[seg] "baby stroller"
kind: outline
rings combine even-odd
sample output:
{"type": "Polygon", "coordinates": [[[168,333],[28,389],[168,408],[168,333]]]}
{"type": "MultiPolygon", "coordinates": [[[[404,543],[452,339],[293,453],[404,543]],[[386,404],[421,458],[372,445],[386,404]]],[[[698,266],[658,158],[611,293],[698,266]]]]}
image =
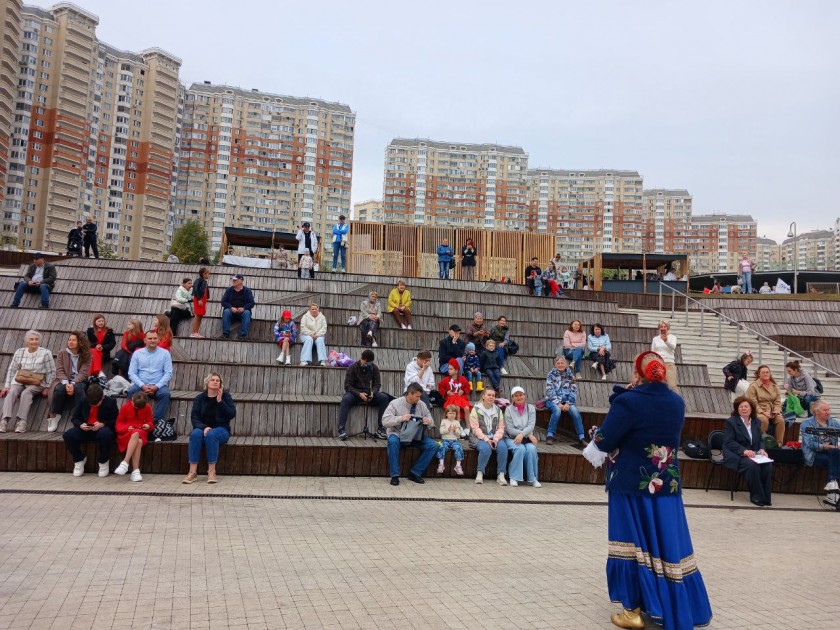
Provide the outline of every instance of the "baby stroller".
{"type": "Polygon", "coordinates": [[[81,257],[83,248],[83,239],[81,235],[76,234],[72,234],[68,237],[67,252],[68,257],[81,257]]]}

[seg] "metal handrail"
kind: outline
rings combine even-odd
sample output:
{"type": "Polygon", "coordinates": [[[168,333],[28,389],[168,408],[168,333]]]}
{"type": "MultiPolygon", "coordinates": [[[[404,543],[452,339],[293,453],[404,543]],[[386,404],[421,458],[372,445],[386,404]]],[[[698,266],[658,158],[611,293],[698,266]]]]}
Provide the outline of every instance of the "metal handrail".
{"type": "MultiPolygon", "coordinates": [[[[661,313],[663,304],[663,287],[671,291],[671,320],[675,319],[676,310],[675,306],[677,294],[685,299],[685,321],[688,326],[689,305],[690,301],[700,307],[700,335],[704,335],[704,313],[706,309],[718,317],[718,336],[717,347],[722,347],[722,320],[726,320],[728,323],[736,325],[736,352],[741,355],[740,342],[741,327],[746,332],[776,347],[783,352],[784,358],[783,363],[787,364],[789,355],[812,363],[814,376],[817,376],[818,369],[838,378],[840,374],[813,360],[773,340],[744,324],[710,307],[669,285],[659,282],[659,309],[661,313]]],[[[758,349],[758,363],[762,364],[762,346],[759,342],[758,349]]]]}

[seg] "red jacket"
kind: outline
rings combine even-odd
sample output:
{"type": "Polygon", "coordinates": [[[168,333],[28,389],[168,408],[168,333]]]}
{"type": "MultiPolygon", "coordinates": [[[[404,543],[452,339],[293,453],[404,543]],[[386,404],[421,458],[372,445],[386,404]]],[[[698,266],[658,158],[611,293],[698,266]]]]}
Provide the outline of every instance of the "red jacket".
{"type": "Polygon", "coordinates": [[[129,432],[129,426],[139,429],[145,424],[152,428],[154,427],[152,410],[152,406],[148,404],[141,409],[136,409],[129,399],[120,409],[116,422],[116,432],[118,436],[129,432]]]}
{"type": "MultiPolygon", "coordinates": [[[[469,382],[464,376],[460,376],[454,381],[461,387],[460,395],[467,396],[471,391],[471,387],[469,382]]],[[[450,395],[450,377],[446,376],[438,385],[438,389],[442,396],[445,398],[450,395]]]]}

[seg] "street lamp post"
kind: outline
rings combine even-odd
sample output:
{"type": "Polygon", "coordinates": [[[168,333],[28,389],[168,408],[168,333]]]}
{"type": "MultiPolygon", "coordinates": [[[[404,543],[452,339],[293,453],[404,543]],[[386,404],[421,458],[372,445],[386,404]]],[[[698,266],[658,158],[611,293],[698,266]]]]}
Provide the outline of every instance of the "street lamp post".
{"type": "Polygon", "coordinates": [[[791,222],[788,234],[788,238],[794,238],[794,287],[793,292],[795,296],[798,292],[798,274],[797,270],[798,262],[798,250],[797,227],[796,222],[791,222]]]}

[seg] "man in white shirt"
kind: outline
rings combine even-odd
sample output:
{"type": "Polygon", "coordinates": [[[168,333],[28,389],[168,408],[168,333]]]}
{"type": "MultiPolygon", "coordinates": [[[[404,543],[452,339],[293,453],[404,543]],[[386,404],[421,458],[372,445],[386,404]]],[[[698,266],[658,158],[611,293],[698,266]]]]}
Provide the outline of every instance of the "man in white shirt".
{"type": "Polygon", "coordinates": [[[412,383],[417,383],[422,387],[423,391],[421,399],[428,407],[432,406],[430,396],[430,392],[435,391],[435,383],[434,370],[431,364],[431,352],[423,350],[406,366],[404,378],[404,384],[406,388],[412,383]]]}

